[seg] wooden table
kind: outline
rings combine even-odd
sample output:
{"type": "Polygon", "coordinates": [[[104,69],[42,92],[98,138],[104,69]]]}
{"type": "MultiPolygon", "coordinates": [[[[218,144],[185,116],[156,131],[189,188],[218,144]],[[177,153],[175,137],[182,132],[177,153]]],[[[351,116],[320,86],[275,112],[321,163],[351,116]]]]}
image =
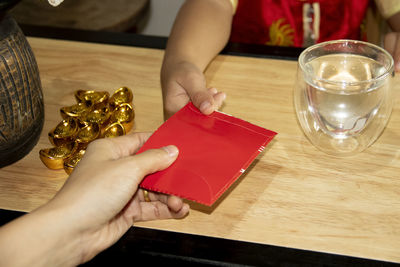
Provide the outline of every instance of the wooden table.
{"type": "MultiPolygon", "coordinates": [[[[400,262],[400,154],[399,149],[400,111],[398,98],[387,128],[377,142],[364,152],[349,158],[337,158],[324,154],[311,145],[298,127],[293,107],[292,92],[296,70],[296,61],[220,55],[212,63],[206,71],[208,83],[227,93],[228,97],[222,111],[279,133],[274,140],[246,172],[223,196],[211,209],[191,202],[191,214],[183,220],[169,220],[137,223],[139,227],[256,243],[311,250],[385,261],[400,262]]],[[[78,89],[112,91],[121,86],[128,86],[133,90],[136,115],[134,131],[154,131],[163,121],[159,73],[164,50],[35,38],[28,39],[36,55],[42,79],[45,100],[46,120],[40,141],[30,154],[19,162],[0,170],[0,208],[9,210],[30,211],[50,200],[68,177],[63,170],[58,171],[48,170],[41,162],[38,155],[39,149],[51,146],[46,133],[61,120],[59,113],[60,107],[74,103],[73,92],[78,89]]],[[[396,76],[395,91],[399,90],[399,78],[396,76]]]]}

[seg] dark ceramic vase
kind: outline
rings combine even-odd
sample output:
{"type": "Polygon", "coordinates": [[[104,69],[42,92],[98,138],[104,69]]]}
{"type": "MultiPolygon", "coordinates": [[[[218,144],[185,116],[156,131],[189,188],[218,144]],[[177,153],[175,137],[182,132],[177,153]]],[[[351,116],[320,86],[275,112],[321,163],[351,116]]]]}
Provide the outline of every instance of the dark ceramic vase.
{"type": "Polygon", "coordinates": [[[37,64],[31,48],[25,36],[12,17],[5,12],[19,1],[0,1],[0,110],[0,168],[8,165],[22,158],[32,150],[39,138],[43,127],[44,119],[44,105],[40,78],[37,64]]]}

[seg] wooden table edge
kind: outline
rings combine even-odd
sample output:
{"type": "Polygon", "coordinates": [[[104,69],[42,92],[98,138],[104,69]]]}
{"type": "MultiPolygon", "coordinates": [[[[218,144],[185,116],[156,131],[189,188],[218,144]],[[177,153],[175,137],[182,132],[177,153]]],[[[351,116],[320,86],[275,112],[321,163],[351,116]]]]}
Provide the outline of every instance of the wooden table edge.
{"type": "MultiPolygon", "coordinates": [[[[169,263],[175,266],[221,266],[227,265],[268,266],[367,266],[371,267],[378,266],[384,267],[388,266],[399,266],[395,263],[387,262],[341,255],[269,245],[211,237],[160,230],[137,227],[132,227],[118,242],[106,250],[99,254],[94,259],[81,266],[104,266],[104,263],[109,263],[113,266],[124,266],[131,261],[144,262],[147,264],[169,263]]],[[[25,214],[24,212],[15,211],[0,209],[0,226],[25,214]]]]}

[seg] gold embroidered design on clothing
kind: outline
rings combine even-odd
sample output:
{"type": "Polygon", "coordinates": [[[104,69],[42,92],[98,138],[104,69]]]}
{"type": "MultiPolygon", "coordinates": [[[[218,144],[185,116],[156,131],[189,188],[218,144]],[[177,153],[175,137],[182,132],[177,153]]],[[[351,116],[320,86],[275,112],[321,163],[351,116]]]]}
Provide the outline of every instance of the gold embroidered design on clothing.
{"type": "Polygon", "coordinates": [[[294,42],[294,30],[289,23],[284,24],[285,18],[281,18],[276,21],[272,23],[269,29],[269,41],[265,43],[268,45],[289,46],[293,46],[294,42]]]}

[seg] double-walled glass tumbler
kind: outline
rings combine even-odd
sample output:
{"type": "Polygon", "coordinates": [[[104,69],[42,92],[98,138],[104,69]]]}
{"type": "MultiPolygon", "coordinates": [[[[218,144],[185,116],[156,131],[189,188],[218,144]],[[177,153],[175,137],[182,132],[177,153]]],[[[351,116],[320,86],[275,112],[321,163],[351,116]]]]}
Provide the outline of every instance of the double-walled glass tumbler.
{"type": "Polygon", "coordinates": [[[391,55],[383,49],[375,45],[366,42],[349,40],[339,40],[321,43],[308,48],[301,53],[298,62],[297,80],[294,91],[295,108],[300,125],[308,139],[318,148],[326,153],[341,156],[353,155],[364,150],[378,138],[384,129],[389,119],[393,105],[391,84],[394,73],[394,64],[391,55]]]}

